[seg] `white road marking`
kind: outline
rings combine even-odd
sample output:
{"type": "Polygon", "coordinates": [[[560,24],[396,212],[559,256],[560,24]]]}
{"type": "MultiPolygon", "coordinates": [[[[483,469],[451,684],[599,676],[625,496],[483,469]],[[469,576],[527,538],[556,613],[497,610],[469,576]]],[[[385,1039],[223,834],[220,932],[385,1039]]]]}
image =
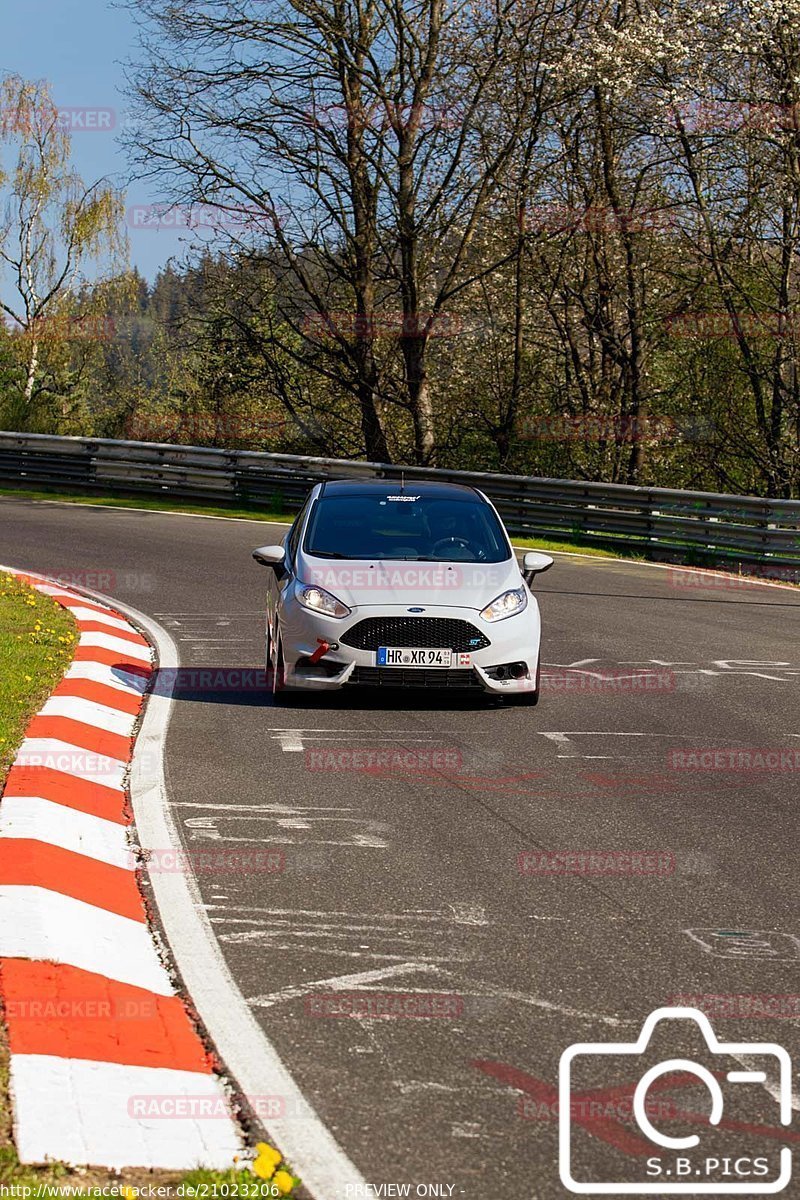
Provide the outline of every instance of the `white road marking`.
{"type": "Polygon", "coordinates": [[[486,910],[483,906],[466,903],[461,903],[448,906],[453,911],[453,918],[456,924],[461,924],[473,926],[484,926],[489,924],[486,914],[486,910]]]}
{"type": "Polygon", "coordinates": [[[565,733],[555,732],[541,732],[541,735],[555,743],[560,750],[569,752],[565,754],[559,754],[559,757],[581,757],[578,747],[570,739],[565,733]]]}
{"type": "MultiPolygon", "coordinates": [[[[399,937],[400,933],[415,935],[413,930],[400,931],[393,926],[374,923],[367,924],[339,925],[323,922],[315,923],[312,929],[301,930],[294,928],[290,920],[277,920],[270,922],[258,922],[253,918],[237,918],[220,916],[213,918],[217,924],[260,924],[260,929],[230,935],[232,939],[246,940],[256,935],[268,937],[281,936],[288,933],[299,938],[308,938],[323,934],[327,938],[349,938],[352,934],[371,933],[387,933],[401,940],[406,940],[399,937]],[[267,928],[270,924],[276,928],[267,928]]],[[[446,929],[426,930],[428,936],[446,938],[451,936],[446,929]]]]}
{"type": "MultiPolygon", "coordinates": [[[[234,804],[178,801],[173,804],[172,808],[193,808],[214,811],[228,811],[236,813],[283,814],[292,815],[301,811],[297,806],[286,804],[234,804]]],[[[303,805],[302,812],[341,812],[346,813],[356,811],[350,806],[307,806],[303,805]]]]}
{"type": "Polygon", "coordinates": [[[480,1124],[476,1122],[456,1122],[451,1125],[451,1136],[472,1139],[476,1139],[482,1137],[482,1128],[480,1124]]]}
{"type": "Polygon", "coordinates": [[[318,917],[325,918],[344,917],[359,920],[367,920],[429,922],[453,919],[449,910],[406,910],[398,914],[366,912],[350,912],[339,910],[302,910],[243,905],[233,906],[233,911],[263,913],[278,917],[318,917]]]}
{"type": "Polygon", "coordinates": [[[6,796],[0,806],[0,838],[30,839],[59,847],[126,870],[135,870],[134,848],[128,840],[126,826],[35,796],[6,796]]]}
{"type": "Polygon", "coordinates": [[[663,738],[699,738],[704,735],[691,735],[664,733],[609,731],[588,731],[582,730],[578,731],[557,732],[559,733],[539,731],[542,736],[550,737],[581,736],[624,737],[663,738]]]}
{"type": "Polygon", "coordinates": [[[225,842],[241,842],[249,844],[261,844],[266,838],[275,844],[307,844],[353,846],[376,849],[388,849],[388,842],[380,835],[388,828],[385,824],[366,817],[329,815],[323,810],[305,816],[302,812],[290,813],[277,817],[273,814],[262,814],[256,815],[232,813],[223,817],[209,816],[186,818],[182,824],[192,831],[191,840],[223,840],[223,834],[216,825],[216,821],[254,823],[272,823],[278,829],[249,836],[224,835],[225,842]],[[366,832],[349,831],[343,830],[340,838],[321,837],[316,826],[332,824],[367,827],[366,832]],[[296,834],[309,836],[291,837],[286,830],[294,830],[296,834]]]}
{"type": "MultiPolygon", "coordinates": [[[[203,905],[196,879],[191,874],[155,873],[150,876],[158,911],[190,997],[220,1055],[245,1095],[283,1095],[289,1112],[305,1111],[305,1120],[277,1117],[267,1122],[269,1136],[293,1166],[312,1195],[324,1200],[334,1191],[366,1194],[366,1181],[308,1102],[255,1018],[231,974],[203,905]]],[[[169,847],[179,850],[182,844],[169,804],[164,773],[164,746],[172,708],[172,695],[152,694],[148,704],[133,759],[130,787],[139,840],[145,850],[169,847]]],[[[166,631],[150,618],[123,605],[117,605],[145,629],[157,648],[160,668],[165,671],[180,665],[176,646],[166,631]]]]}
{"type": "Polygon", "coordinates": [[[684,929],[684,931],[703,952],[713,957],[736,960],[753,960],[765,962],[796,961],[800,956],[800,939],[792,934],[776,931],[735,930],[725,931],[704,928],[684,929]]]}
{"type": "MultiPolygon", "coordinates": [[[[347,744],[351,742],[387,741],[408,742],[443,742],[442,736],[433,733],[416,731],[410,731],[406,733],[399,731],[385,732],[377,729],[368,731],[353,730],[348,731],[347,744]]],[[[277,740],[282,733],[291,732],[301,733],[304,741],[334,740],[340,743],[344,741],[340,731],[323,730],[319,731],[298,730],[290,731],[281,730],[270,734],[273,740],[277,740]]]]}
{"type": "Polygon", "coordinates": [[[413,914],[373,913],[356,914],[323,912],[306,914],[290,910],[260,910],[248,916],[249,910],[243,906],[215,911],[211,920],[226,931],[219,934],[220,941],[227,944],[266,944],[276,949],[291,946],[296,952],[386,963],[451,963],[468,961],[469,955],[452,948],[454,917],[452,910],[443,910],[435,914],[418,917],[413,914]],[[248,928],[233,930],[233,925],[243,925],[248,928]]]}
{"type": "Polygon", "coordinates": [[[434,970],[430,965],[414,962],[405,962],[392,966],[314,980],[299,986],[288,986],[276,992],[257,996],[247,999],[252,1007],[265,1008],[271,1007],[278,1003],[292,1000],[308,995],[315,990],[341,991],[359,987],[404,975],[434,970]]]}
{"type": "MultiPolygon", "coordinates": [[[[256,1007],[271,1007],[278,1003],[294,1000],[317,990],[326,989],[332,991],[348,990],[381,991],[376,985],[387,979],[418,973],[427,974],[447,981],[447,993],[463,997],[503,999],[545,1011],[583,1020],[598,1021],[614,1028],[636,1023],[630,1019],[618,1018],[572,1008],[535,996],[482,981],[469,980],[457,973],[443,968],[430,959],[398,961],[396,965],[371,971],[359,972],[325,978],[252,998],[249,1003],[256,1007]]],[[[406,987],[404,993],[427,994],[428,989],[406,987]]]]}
{"type": "MultiPolygon", "coordinates": [[[[408,954],[398,954],[370,952],[365,949],[349,951],[338,947],[329,946],[317,947],[308,947],[300,945],[296,942],[280,943],[267,941],[271,950],[289,952],[296,954],[306,950],[317,955],[326,955],[340,958],[384,962],[404,962],[408,954]]],[[[424,964],[439,965],[443,963],[464,963],[470,961],[467,955],[433,956],[420,956],[419,961],[424,964]]],[[[220,942],[233,943],[243,941],[250,943],[258,941],[258,931],[254,931],[254,935],[249,938],[245,935],[220,935],[220,942]]]]}
{"type": "Polygon", "coordinates": [[[587,731],[538,731],[540,735],[554,742],[559,749],[567,752],[558,754],[557,758],[576,758],[597,760],[604,759],[616,759],[629,756],[615,754],[611,755],[585,754],[581,753],[578,745],[571,740],[576,737],[589,736],[595,737],[648,738],[667,738],[687,740],[699,740],[701,735],[660,734],[656,733],[608,731],[587,731]]]}
{"type": "Polygon", "coordinates": [[[304,748],[303,740],[301,731],[296,730],[290,731],[282,731],[277,735],[283,752],[301,752],[304,748]]]}
{"type": "Polygon", "coordinates": [[[39,1055],[13,1054],[11,1058],[11,1085],[16,1111],[15,1133],[18,1153],[22,1163],[39,1163],[53,1159],[76,1165],[100,1162],[116,1170],[133,1165],[140,1168],[184,1170],[189,1163],[202,1162],[206,1167],[226,1169],[244,1152],[234,1119],[223,1115],[229,1111],[219,1079],[206,1073],[39,1055]],[[130,1106],[137,1101],[157,1107],[160,1097],[173,1106],[179,1097],[190,1098],[192,1106],[205,1098],[217,1115],[211,1118],[193,1117],[179,1120],[147,1119],[131,1120],[130,1106]]]}
{"type": "Polygon", "coordinates": [[[210,645],[249,644],[251,639],[247,638],[225,637],[202,637],[187,633],[186,635],[177,639],[183,643],[189,643],[199,645],[210,645]]]}

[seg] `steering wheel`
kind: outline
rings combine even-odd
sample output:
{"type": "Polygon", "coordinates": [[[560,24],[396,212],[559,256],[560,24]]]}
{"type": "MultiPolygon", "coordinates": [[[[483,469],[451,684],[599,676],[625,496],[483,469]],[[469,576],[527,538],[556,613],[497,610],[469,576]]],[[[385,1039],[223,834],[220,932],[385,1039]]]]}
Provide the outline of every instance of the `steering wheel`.
{"type": "Polygon", "coordinates": [[[438,540],[432,547],[432,555],[438,556],[440,547],[445,548],[451,545],[458,545],[471,552],[472,548],[468,539],[458,536],[449,536],[438,540]]]}

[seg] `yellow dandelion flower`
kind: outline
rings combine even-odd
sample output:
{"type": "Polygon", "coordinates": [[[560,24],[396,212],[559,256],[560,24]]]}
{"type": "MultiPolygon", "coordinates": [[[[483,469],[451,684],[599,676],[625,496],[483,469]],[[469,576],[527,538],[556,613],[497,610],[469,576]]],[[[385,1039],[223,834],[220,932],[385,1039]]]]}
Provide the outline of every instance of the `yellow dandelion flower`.
{"type": "Polygon", "coordinates": [[[276,1166],[282,1161],[282,1154],[266,1143],[261,1142],[256,1145],[257,1156],[252,1165],[253,1172],[261,1179],[269,1180],[274,1176],[276,1166]]]}

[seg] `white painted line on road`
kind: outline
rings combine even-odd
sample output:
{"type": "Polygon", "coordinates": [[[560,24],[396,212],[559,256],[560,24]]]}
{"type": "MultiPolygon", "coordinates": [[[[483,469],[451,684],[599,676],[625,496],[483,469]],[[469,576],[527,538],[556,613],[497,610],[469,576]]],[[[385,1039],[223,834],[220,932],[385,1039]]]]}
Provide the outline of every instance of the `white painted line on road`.
{"type": "MultiPolygon", "coordinates": [[[[309,983],[302,988],[287,988],[271,994],[255,998],[250,1002],[264,1008],[285,999],[293,999],[315,988],[327,988],[334,991],[360,985],[365,990],[376,990],[368,986],[385,978],[408,973],[422,972],[447,980],[454,994],[479,998],[489,997],[508,1000],[573,1018],[595,1021],[614,1027],[636,1024],[632,1019],[612,1017],[576,1009],[535,996],[482,981],[469,980],[456,972],[442,968],[435,960],[422,959],[415,961],[400,961],[395,966],[369,971],[337,976],[309,983]]],[[[403,989],[421,994],[422,989],[403,989]]]]}
{"type": "MultiPolygon", "coordinates": [[[[306,1100],[290,1072],[264,1034],[232,976],[205,910],[196,879],[189,873],[151,873],[150,878],[156,902],[177,965],[193,1003],[223,1061],[245,1095],[280,1095],[285,1099],[287,1112],[304,1111],[304,1121],[281,1116],[268,1121],[269,1135],[315,1197],[328,1200],[334,1190],[345,1196],[347,1187],[365,1194],[367,1182],[306,1100]]],[[[164,772],[164,745],[172,711],[172,694],[151,693],[133,760],[130,789],[139,840],[144,850],[182,849],[181,839],[170,808],[164,772]]],[[[167,680],[180,663],[176,646],[166,630],[147,616],[115,601],[115,605],[145,629],[157,649],[159,669],[167,680]]]]}
{"type": "Polygon", "coordinates": [[[173,808],[194,808],[204,810],[219,810],[246,813],[295,815],[299,813],[332,812],[339,812],[346,813],[355,811],[352,806],[301,806],[285,804],[245,804],[177,801],[173,803],[173,808]]]}
{"type": "Polygon", "coordinates": [[[565,733],[555,732],[540,732],[541,736],[545,737],[555,743],[560,750],[568,751],[570,753],[559,757],[580,757],[580,753],[578,748],[565,733]]]}
{"type": "Polygon", "coordinates": [[[301,731],[297,730],[295,731],[283,731],[277,735],[279,741],[283,752],[303,752],[304,746],[301,731]]]}
{"type": "MultiPolygon", "coordinates": [[[[311,734],[318,733],[322,734],[337,733],[343,733],[354,734],[353,726],[345,727],[306,727],[292,726],[288,727],[274,726],[269,726],[271,732],[299,732],[305,734],[311,734]]],[[[419,729],[412,729],[405,731],[396,729],[392,732],[406,736],[413,736],[419,733],[419,729]]]]}
{"type": "Polygon", "coordinates": [[[349,912],[341,910],[303,910],[244,905],[232,906],[231,911],[265,913],[271,916],[302,917],[346,917],[361,920],[381,920],[427,922],[433,922],[445,919],[454,920],[450,913],[442,909],[428,910],[405,910],[401,913],[349,912]]]}
{"type": "Polygon", "coordinates": [[[435,970],[431,965],[410,961],[388,967],[336,976],[311,981],[301,986],[289,986],[273,993],[256,996],[248,999],[248,1003],[253,1007],[268,1008],[278,1003],[296,999],[309,995],[315,990],[324,989],[336,991],[359,987],[408,974],[423,973],[435,970]]]}

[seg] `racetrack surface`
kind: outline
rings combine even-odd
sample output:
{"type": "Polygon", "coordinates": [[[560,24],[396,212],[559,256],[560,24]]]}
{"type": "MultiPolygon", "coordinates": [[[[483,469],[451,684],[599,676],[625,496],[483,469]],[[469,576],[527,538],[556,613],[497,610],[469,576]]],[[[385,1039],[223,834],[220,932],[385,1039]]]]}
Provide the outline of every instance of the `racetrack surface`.
{"type": "MultiPolygon", "coordinates": [[[[552,680],[536,709],[436,694],[342,692],[275,705],[262,690],[180,685],[167,745],[168,790],[223,953],[253,1011],[307,1096],[368,1182],[446,1186],[443,1195],[548,1200],[568,1194],[559,1179],[554,1095],[561,1052],[573,1042],[633,1041],[648,1013],[680,996],[797,996],[800,949],[796,874],[796,768],[716,770],[676,769],[672,755],[726,747],[799,750],[800,592],[764,586],[687,586],[684,573],[618,561],[560,557],[535,586],[543,612],[543,667],[552,680]],[[309,998],[338,991],[450,995],[449,1016],[342,1019],[317,1015],[309,998]],[[594,868],[547,874],[535,855],[520,872],[520,853],[566,851],[660,854],[602,875],[594,868]],[[447,770],[365,772],[351,754],[390,749],[446,752],[447,770]],[[282,849],[285,869],[218,870],[225,853],[282,849]],[[662,686],[637,691],[607,678],[646,670],[656,673],[662,686]],[[339,769],[320,769],[319,750],[338,752],[339,769]]],[[[264,571],[249,558],[252,548],[283,536],[282,526],[3,499],[0,503],[0,561],[81,583],[145,612],[170,631],[186,667],[229,671],[262,666],[264,571]]],[[[574,1136],[576,1168],[589,1178],[626,1179],[646,1158],[614,1116],[579,1126],[574,1136]]],[[[725,1040],[777,1042],[798,1051],[797,1021],[739,1017],[712,1022],[725,1040]]],[[[735,1094],[724,1114],[746,1125],[779,1125],[773,1077],[751,1099],[735,1094]]],[[[775,1151],[774,1136],[741,1126],[726,1131],[730,1149],[749,1156],[775,1151]]],[[[633,1085],[638,1073],[592,1076],[587,1086],[633,1085]]],[[[681,1102],[692,1111],[708,1110],[700,1087],[681,1102]]]]}

